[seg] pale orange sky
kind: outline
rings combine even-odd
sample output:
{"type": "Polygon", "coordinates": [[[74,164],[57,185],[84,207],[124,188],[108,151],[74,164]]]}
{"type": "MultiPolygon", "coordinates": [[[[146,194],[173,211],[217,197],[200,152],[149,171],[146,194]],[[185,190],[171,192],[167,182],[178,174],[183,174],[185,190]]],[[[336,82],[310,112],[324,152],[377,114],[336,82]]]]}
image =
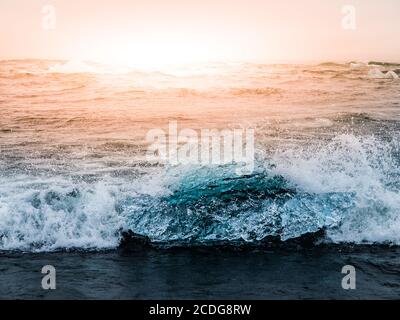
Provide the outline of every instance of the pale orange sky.
{"type": "Polygon", "coordinates": [[[260,61],[279,60],[285,61],[324,60],[381,60],[400,61],[400,1],[396,0],[270,0],[91,0],[0,0],[0,58],[44,58],[94,60],[122,64],[180,63],[214,61],[260,61]],[[343,30],[342,25],[342,6],[349,4],[354,5],[356,12],[356,30],[343,30]],[[43,30],[42,25],[42,7],[47,4],[53,5],[56,10],[55,30],[43,30]]]}

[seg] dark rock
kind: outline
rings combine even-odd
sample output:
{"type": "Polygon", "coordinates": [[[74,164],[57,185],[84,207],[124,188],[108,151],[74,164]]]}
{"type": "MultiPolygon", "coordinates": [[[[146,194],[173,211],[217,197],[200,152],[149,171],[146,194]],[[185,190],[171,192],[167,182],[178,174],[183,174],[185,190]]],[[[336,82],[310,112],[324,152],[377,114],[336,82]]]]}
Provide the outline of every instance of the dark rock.
{"type": "Polygon", "coordinates": [[[152,245],[150,239],[146,236],[140,235],[135,233],[130,230],[126,231],[122,231],[122,237],[119,248],[130,251],[138,251],[148,249],[152,247],[152,245]]]}
{"type": "Polygon", "coordinates": [[[399,63],[385,62],[375,61],[371,61],[367,64],[370,65],[387,66],[400,66],[400,64],[399,63]]]}
{"type": "Polygon", "coordinates": [[[264,246],[271,247],[280,247],[289,248],[294,247],[305,248],[314,247],[325,238],[326,230],[322,229],[318,231],[313,233],[308,233],[301,236],[297,238],[286,240],[288,241],[282,241],[279,236],[269,236],[265,238],[261,241],[264,246]]]}

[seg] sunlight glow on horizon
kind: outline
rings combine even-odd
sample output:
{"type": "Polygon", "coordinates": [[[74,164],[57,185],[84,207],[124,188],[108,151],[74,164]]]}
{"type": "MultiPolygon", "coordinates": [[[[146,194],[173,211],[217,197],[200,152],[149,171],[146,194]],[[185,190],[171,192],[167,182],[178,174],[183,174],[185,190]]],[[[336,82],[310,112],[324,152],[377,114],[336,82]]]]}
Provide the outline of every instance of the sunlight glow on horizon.
{"type": "MultiPolygon", "coordinates": [[[[175,41],[160,39],[156,39],[152,41],[131,41],[127,38],[120,37],[117,41],[112,41],[109,47],[102,47],[103,44],[95,45],[93,50],[89,48],[82,49],[86,53],[85,60],[93,61],[116,67],[139,67],[143,69],[159,69],[170,65],[200,63],[217,60],[223,60],[227,58],[219,56],[213,53],[218,52],[218,48],[199,44],[195,42],[181,41],[175,41]]],[[[80,59],[79,54],[74,58],[80,59]]]]}
{"type": "Polygon", "coordinates": [[[106,0],[102,1],[86,0],[80,2],[69,0],[1,0],[0,5],[0,58],[32,58],[93,61],[115,66],[140,67],[144,69],[158,69],[170,65],[200,63],[215,61],[234,61],[253,62],[276,61],[293,61],[394,60],[400,61],[400,43],[397,39],[400,22],[397,16],[400,6],[399,0],[353,0],[357,15],[357,30],[345,31],[341,27],[343,1],[339,0],[322,1],[318,0],[304,0],[300,1],[282,0],[278,2],[270,0],[238,0],[233,2],[226,0],[172,0],[168,1],[154,0],[106,0]],[[44,14],[42,10],[45,5],[52,5],[56,10],[56,25],[54,30],[42,30],[41,23],[44,14]]]}

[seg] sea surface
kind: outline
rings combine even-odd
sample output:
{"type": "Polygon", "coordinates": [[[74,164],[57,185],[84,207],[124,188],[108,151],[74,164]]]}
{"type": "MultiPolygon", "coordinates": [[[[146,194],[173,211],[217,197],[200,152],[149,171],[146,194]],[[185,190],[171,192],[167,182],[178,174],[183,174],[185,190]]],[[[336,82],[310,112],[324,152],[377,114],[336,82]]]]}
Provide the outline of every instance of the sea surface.
{"type": "Polygon", "coordinates": [[[0,299],[107,299],[168,300],[172,299],[211,300],[263,300],[312,299],[323,300],[398,299],[400,295],[400,264],[398,259],[400,252],[399,248],[323,248],[317,247],[297,250],[279,249],[230,250],[190,248],[184,249],[134,251],[114,250],[103,252],[87,252],[21,253],[7,254],[0,256],[0,299]],[[41,285],[42,277],[41,270],[44,265],[53,265],[56,269],[56,290],[43,290],[41,285]],[[343,290],[342,281],[344,276],[341,272],[344,265],[353,265],[356,270],[356,290],[343,290]]]}
{"type": "Polygon", "coordinates": [[[99,291],[92,288],[60,290],[57,297],[78,298],[152,298],[318,298],[341,298],[340,265],[349,261],[361,266],[366,287],[349,298],[394,297],[399,294],[400,196],[400,64],[372,62],[333,62],[298,64],[213,63],[155,70],[117,69],[94,63],[78,61],[8,60],[0,63],[0,257],[3,281],[0,297],[41,297],[44,293],[26,288],[9,289],[23,275],[31,280],[40,264],[50,260],[63,267],[71,280],[73,271],[85,270],[88,283],[99,282],[99,291]],[[255,129],[255,171],[238,177],[235,164],[219,165],[174,165],[148,160],[146,134],[153,129],[167,129],[170,121],[176,121],[180,129],[255,129]],[[128,231],[147,238],[158,249],[142,255],[121,253],[119,247],[128,231]],[[281,248],[271,252],[254,249],[270,241],[283,243],[318,233],[317,241],[306,251],[281,248]],[[176,287],[178,278],[188,273],[194,275],[188,290],[176,287]],[[107,292],[105,274],[117,274],[115,281],[122,281],[107,292]],[[312,281],[317,281],[326,270],[333,270],[318,291],[312,281]],[[123,286],[124,277],[133,277],[133,283],[141,285],[132,291],[123,286]],[[231,249],[216,253],[209,248],[222,242],[231,249]],[[212,269],[205,279],[196,278],[207,266],[212,269]],[[253,249],[238,253],[231,248],[250,245],[253,249]],[[207,254],[197,252],[203,246],[212,251],[207,254]],[[268,279],[276,279],[276,285],[267,286],[268,279]],[[160,296],[150,291],[160,285],[160,296]],[[255,285],[257,273],[264,279],[255,285]],[[235,279],[231,288],[225,281],[235,279]],[[298,281],[290,282],[297,273],[298,281]]]}

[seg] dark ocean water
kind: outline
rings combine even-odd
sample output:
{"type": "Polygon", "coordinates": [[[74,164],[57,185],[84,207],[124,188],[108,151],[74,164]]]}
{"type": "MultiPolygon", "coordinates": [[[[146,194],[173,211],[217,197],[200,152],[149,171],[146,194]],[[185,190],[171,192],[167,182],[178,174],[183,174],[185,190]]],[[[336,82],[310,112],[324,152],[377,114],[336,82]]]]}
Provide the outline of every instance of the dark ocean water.
{"type": "Polygon", "coordinates": [[[400,271],[399,248],[319,248],[292,250],[287,249],[238,251],[232,250],[198,249],[184,249],[168,251],[149,250],[136,252],[117,251],[98,253],[5,254],[1,256],[0,291],[0,299],[190,299],[365,299],[398,299],[400,292],[400,271]],[[57,290],[44,291],[41,287],[41,267],[50,264],[56,268],[57,290]],[[342,289],[341,283],[344,276],[341,272],[344,265],[353,265],[356,269],[357,289],[349,291],[342,289]]]}

